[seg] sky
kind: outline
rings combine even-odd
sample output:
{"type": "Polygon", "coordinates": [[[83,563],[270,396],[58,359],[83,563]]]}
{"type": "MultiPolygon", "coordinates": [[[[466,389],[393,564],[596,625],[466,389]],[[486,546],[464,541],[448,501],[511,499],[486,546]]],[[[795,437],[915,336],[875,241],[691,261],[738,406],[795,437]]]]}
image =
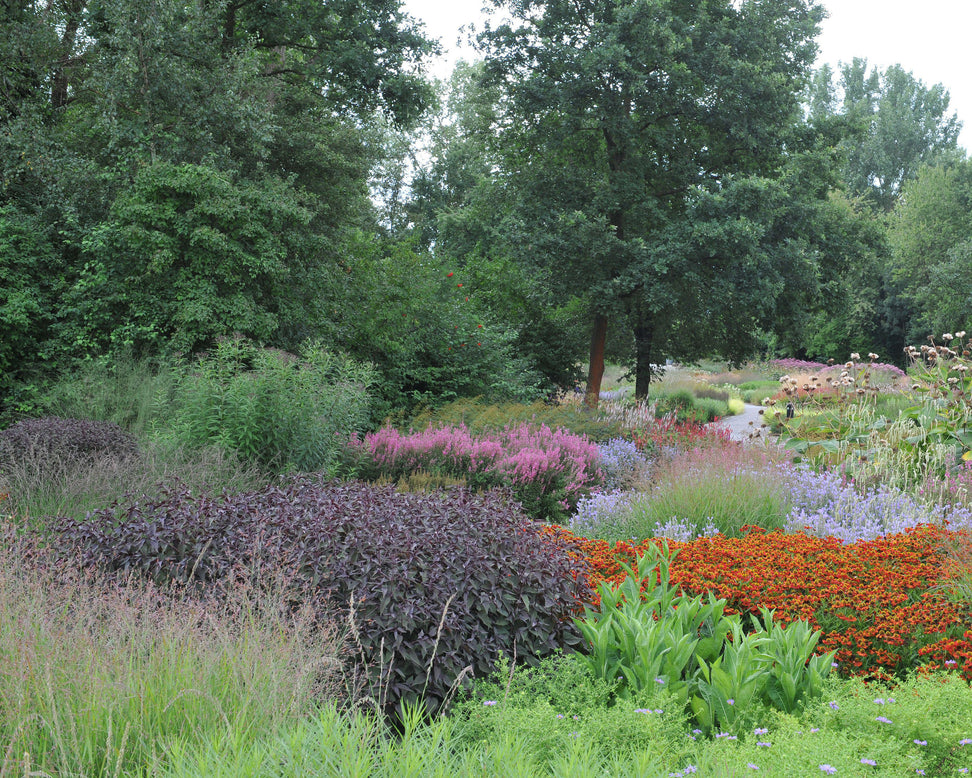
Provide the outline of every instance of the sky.
{"type": "MultiPolygon", "coordinates": [[[[955,112],[964,125],[958,144],[972,152],[972,2],[968,0],[823,0],[829,16],[823,23],[818,42],[820,51],[816,65],[850,62],[855,56],[867,59],[869,66],[886,67],[899,64],[927,86],[941,82],[950,93],[950,112],[955,112]]],[[[481,0],[404,0],[404,7],[410,15],[423,21],[430,36],[438,38],[448,51],[443,59],[433,67],[432,74],[440,78],[447,77],[457,58],[475,59],[472,48],[457,46],[458,29],[463,25],[481,20],[481,0]]]]}

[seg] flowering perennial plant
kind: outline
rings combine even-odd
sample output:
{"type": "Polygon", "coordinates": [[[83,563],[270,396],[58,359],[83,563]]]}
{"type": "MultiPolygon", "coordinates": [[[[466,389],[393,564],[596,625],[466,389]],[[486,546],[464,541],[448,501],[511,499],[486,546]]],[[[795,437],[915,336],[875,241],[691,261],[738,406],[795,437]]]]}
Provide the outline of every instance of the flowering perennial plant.
{"type": "Polygon", "coordinates": [[[728,429],[709,426],[702,426],[688,422],[678,422],[675,416],[669,414],[633,432],[632,439],[639,448],[671,451],[688,448],[728,446],[731,442],[731,436],[728,429]]]}
{"type": "Polygon", "coordinates": [[[402,433],[390,426],[366,435],[363,440],[351,439],[349,446],[361,477],[397,479],[419,470],[464,478],[473,489],[508,485],[530,515],[539,519],[560,520],[575,508],[580,497],[603,483],[598,447],[586,438],[560,429],[552,430],[545,425],[520,424],[482,437],[473,437],[465,426],[431,427],[419,432],[402,433]]]}
{"type": "Polygon", "coordinates": [[[802,371],[819,371],[829,367],[822,363],[791,358],[771,360],[768,365],[775,370],[780,371],[780,374],[802,371]]]}
{"type": "Polygon", "coordinates": [[[599,445],[600,466],[604,476],[604,490],[609,491],[632,487],[647,479],[649,473],[650,461],[634,442],[620,438],[614,438],[599,445]]]}
{"type": "Polygon", "coordinates": [[[960,504],[925,504],[901,491],[882,486],[860,490],[837,471],[816,472],[805,468],[790,468],[785,481],[794,505],[786,519],[786,530],[793,532],[805,530],[820,537],[833,536],[847,543],[900,533],[922,524],[946,525],[952,529],[972,529],[972,509],[960,504]]]}
{"type": "MultiPolygon", "coordinates": [[[[671,565],[671,582],[689,595],[709,593],[727,601],[726,612],[758,615],[761,608],[774,610],[780,624],[805,618],[812,629],[824,631],[817,650],[834,650],[842,673],[882,678],[902,674],[917,667],[955,669],[972,681],[972,606],[968,603],[950,602],[936,586],[942,581],[945,543],[956,534],[940,527],[925,524],[904,533],[846,545],[836,538],[818,538],[803,534],[765,533],[755,528],[742,538],[712,537],[669,545],[680,552],[671,565]]],[[[636,546],[574,537],[564,528],[547,528],[569,542],[568,547],[588,562],[592,601],[597,601],[596,588],[603,581],[619,586],[627,576],[622,564],[629,566],[656,541],[646,541],[636,546]]]]}

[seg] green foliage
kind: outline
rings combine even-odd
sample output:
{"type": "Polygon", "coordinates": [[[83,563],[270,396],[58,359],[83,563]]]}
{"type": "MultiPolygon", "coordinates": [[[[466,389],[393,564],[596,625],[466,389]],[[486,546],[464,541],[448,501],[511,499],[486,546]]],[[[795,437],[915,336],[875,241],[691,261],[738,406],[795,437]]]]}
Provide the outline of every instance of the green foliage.
{"type": "Polygon", "coordinates": [[[375,384],[376,405],[373,416],[374,427],[386,416],[410,413],[418,406],[434,406],[462,397],[514,398],[528,401],[536,398],[545,381],[531,357],[517,353],[515,331],[492,311],[485,299],[492,293],[489,279],[472,279],[461,269],[416,252],[408,242],[374,241],[358,237],[355,263],[348,267],[323,326],[327,340],[350,354],[374,364],[382,379],[375,384]]]}
{"type": "Polygon", "coordinates": [[[595,677],[579,654],[554,655],[532,668],[511,666],[507,657],[501,658],[491,676],[477,680],[470,694],[458,700],[449,713],[455,724],[455,735],[463,741],[474,743],[493,742],[504,732],[516,732],[523,738],[532,757],[541,763],[553,761],[578,738],[595,745],[599,752],[621,755],[668,752],[670,759],[678,757],[678,746],[672,754],[668,743],[683,739],[685,720],[676,701],[662,690],[650,689],[644,694],[624,700],[617,699],[617,684],[595,677]]]}
{"type": "Polygon", "coordinates": [[[346,437],[364,428],[368,418],[369,390],[375,378],[372,369],[340,355],[332,354],[318,344],[308,343],[297,357],[279,351],[258,348],[243,340],[221,340],[211,355],[203,357],[180,381],[172,428],[177,437],[189,446],[220,445],[269,470],[329,471],[335,468],[346,437]]]}
{"type": "Polygon", "coordinates": [[[833,73],[829,67],[816,72],[814,88],[818,95],[830,93],[828,98],[811,103],[811,119],[818,121],[838,114],[846,124],[846,134],[840,145],[844,156],[843,177],[851,194],[865,197],[874,207],[890,211],[901,192],[903,184],[914,176],[921,164],[955,148],[961,124],[955,113],[949,114],[949,94],[941,83],[929,87],[897,64],[882,70],[873,67],[868,73],[867,60],[855,57],[851,62],[842,64],[840,76],[840,107],[833,73]]]}
{"type": "Polygon", "coordinates": [[[678,551],[670,552],[666,541],[661,548],[651,545],[649,552],[638,559],[636,569],[621,565],[628,576],[616,591],[606,581],[598,584],[599,607],[586,609],[585,618],[576,620],[588,644],[587,662],[595,676],[609,682],[620,681],[624,692],[636,695],[659,684],[690,710],[693,718],[706,732],[723,731],[737,732],[751,723],[755,702],[767,703],[789,714],[820,694],[835,654],[812,656],[821,632],[811,632],[804,621],[785,628],[773,622],[772,612],[763,610],[762,621],[754,619],[754,631],[746,634],[740,615],[724,615],[725,600],[686,597],[669,584],[669,564],[678,551]]]}
{"type": "Polygon", "coordinates": [[[929,332],[937,335],[959,329],[972,330],[972,311],[970,307],[972,269],[969,260],[972,235],[972,161],[946,158],[920,168],[915,178],[904,185],[905,197],[897,204],[890,220],[889,237],[892,247],[891,265],[893,277],[900,287],[902,296],[914,310],[907,333],[910,342],[922,342],[929,332]]]}
{"type": "Polygon", "coordinates": [[[64,303],[72,312],[70,325],[75,343],[85,350],[110,351],[131,347],[136,353],[193,352],[235,332],[264,342],[276,336],[282,320],[302,312],[288,307],[288,289],[295,279],[298,250],[295,239],[313,218],[308,201],[286,181],[267,178],[257,184],[207,166],[161,163],[141,167],[130,189],[122,191],[113,204],[110,217],[83,240],[85,267],[64,303]]]}
{"type": "Polygon", "coordinates": [[[729,415],[729,405],[727,401],[703,397],[696,399],[692,415],[694,420],[701,424],[709,423],[719,418],[723,418],[729,415]]]}
{"type": "Polygon", "coordinates": [[[38,358],[45,360],[50,327],[55,313],[55,296],[59,288],[59,271],[56,255],[52,247],[46,240],[39,221],[19,212],[13,205],[0,201],[0,329],[4,334],[0,341],[0,398],[13,387],[14,382],[27,378],[27,367],[38,358]]]}
{"type": "MultiPolygon", "coordinates": [[[[783,149],[796,115],[798,91],[811,61],[820,8],[802,2],[790,5],[711,3],[705,6],[664,1],[655,13],[645,13],[639,3],[551,0],[529,5],[496,0],[491,4],[509,20],[478,37],[485,58],[484,89],[499,92],[489,121],[495,129],[490,159],[504,173],[474,190],[468,202],[485,224],[478,232],[553,289],[555,301],[576,296],[597,322],[608,320],[624,332],[624,355],[636,363],[636,395],[646,397],[651,365],[670,355],[702,356],[714,348],[744,352],[754,321],[768,317],[782,288],[804,286],[814,275],[803,270],[812,260],[801,239],[790,239],[792,193],[778,178],[783,149]],[[706,321],[704,338],[693,324],[706,321]]],[[[598,335],[591,351],[595,368],[604,343],[598,335]]]]}
{"type": "Polygon", "coordinates": [[[623,431],[619,421],[604,414],[582,410],[578,406],[567,403],[559,404],[542,403],[487,402],[481,397],[456,400],[434,409],[427,408],[412,418],[409,425],[413,429],[423,429],[429,426],[464,426],[474,435],[501,431],[505,428],[520,424],[545,425],[552,429],[563,429],[597,442],[603,442],[622,436],[623,431]]]}
{"type": "Polygon", "coordinates": [[[136,435],[145,435],[165,427],[171,420],[180,373],[184,366],[169,360],[135,359],[129,355],[120,354],[112,359],[103,358],[88,360],[76,364],[70,372],[63,372],[49,385],[37,402],[45,413],[68,418],[82,418],[113,422],[136,435]]]}

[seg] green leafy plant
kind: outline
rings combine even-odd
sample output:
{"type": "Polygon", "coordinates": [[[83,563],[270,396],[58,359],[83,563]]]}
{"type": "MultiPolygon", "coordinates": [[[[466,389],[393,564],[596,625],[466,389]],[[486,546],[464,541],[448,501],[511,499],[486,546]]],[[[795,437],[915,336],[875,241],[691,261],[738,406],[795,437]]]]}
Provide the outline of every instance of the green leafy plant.
{"type": "Polygon", "coordinates": [[[317,343],[306,344],[299,357],[275,350],[259,348],[244,339],[221,340],[213,353],[199,360],[195,369],[182,380],[173,425],[176,435],[187,444],[201,446],[215,443],[234,451],[243,458],[272,471],[328,471],[335,468],[346,436],[363,428],[368,419],[369,389],[375,379],[371,368],[330,352],[317,343]]]}
{"type": "Polygon", "coordinates": [[[621,565],[627,576],[616,590],[604,581],[598,584],[599,605],[577,621],[588,647],[587,662],[594,676],[609,681],[620,680],[623,693],[637,694],[657,684],[687,705],[695,721],[705,730],[740,727],[757,701],[793,714],[805,699],[819,695],[835,653],[812,657],[821,632],[811,632],[806,622],[797,622],[788,628],[774,622],[772,611],[762,610],[762,620],[753,618],[753,632],[746,633],[740,615],[725,615],[726,600],[686,596],[669,583],[670,562],[677,554],[665,541],[659,546],[651,545],[633,567],[621,565]]]}

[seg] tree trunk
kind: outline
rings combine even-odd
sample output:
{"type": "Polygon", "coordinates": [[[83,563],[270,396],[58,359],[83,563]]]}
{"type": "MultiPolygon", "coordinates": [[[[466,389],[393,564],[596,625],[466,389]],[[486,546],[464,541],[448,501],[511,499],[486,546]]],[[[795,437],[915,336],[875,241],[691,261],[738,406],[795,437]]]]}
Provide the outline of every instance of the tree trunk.
{"type": "Polygon", "coordinates": [[[81,22],[81,16],[85,8],[87,0],[76,0],[64,4],[63,8],[66,18],[62,35],[60,41],[60,52],[52,73],[51,106],[54,110],[59,110],[65,107],[68,101],[69,87],[69,77],[68,70],[75,61],[74,49],[78,32],[81,22]]]}
{"type": "Polygon", "coordinates": [[[585,405],[590,408],[596,408],[598,404],[601,384],[604,371],[604,359],[607,328],[607,317],[598,313],[595,317],[590,349],[590,355],[585,405]]]}
{"type": "Polygon", "coordinates": [[[654,331],[653,321],[649,313],[642,311],[638,311],[634,331],[636,350],[636,364],[635,375],[636,379],[635,396],[638,401],[648,398],[651,375],[651,350],[654,331]]]}

